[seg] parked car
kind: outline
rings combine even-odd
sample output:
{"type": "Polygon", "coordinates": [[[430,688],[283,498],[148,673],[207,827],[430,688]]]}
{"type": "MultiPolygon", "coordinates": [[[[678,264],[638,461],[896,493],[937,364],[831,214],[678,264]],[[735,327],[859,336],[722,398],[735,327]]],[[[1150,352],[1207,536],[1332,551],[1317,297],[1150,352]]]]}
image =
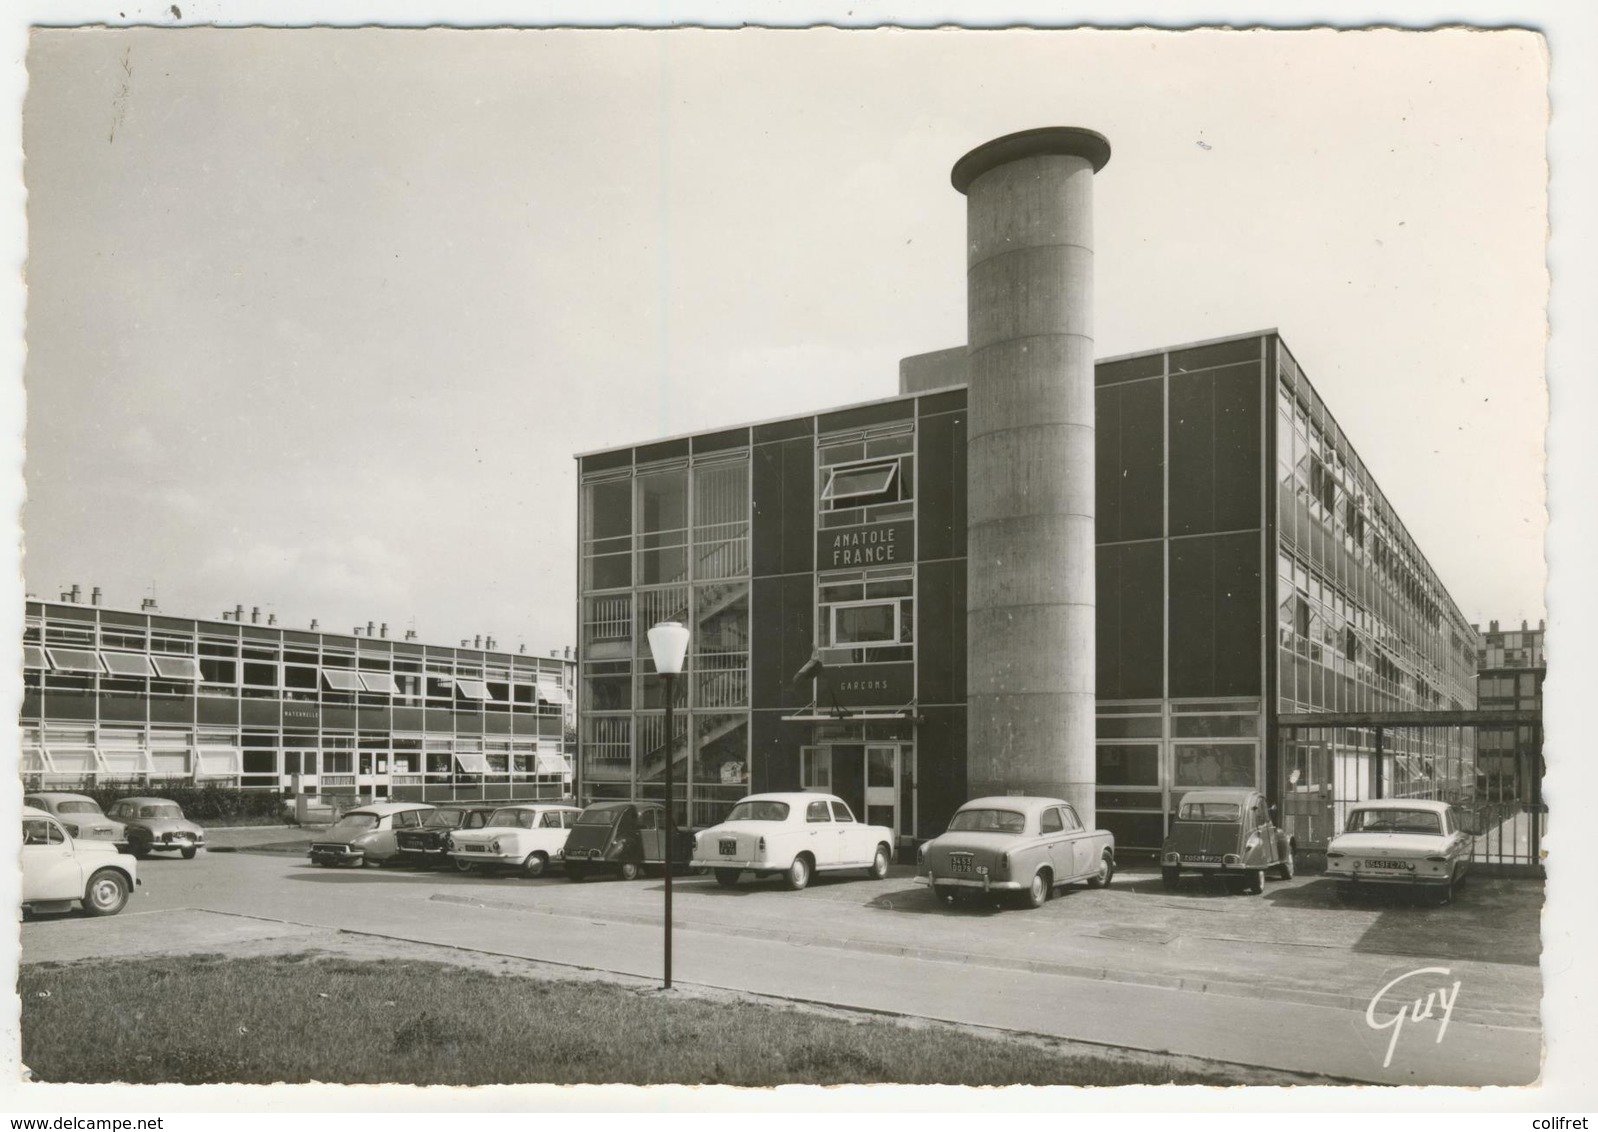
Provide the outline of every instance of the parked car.
{"type": "Polygon", "coordinates": [[[105,815],[98,802],[88,796],[72,793],[43,792],[25,795],[23,804],[47,812],[58,819],[68,834],[76,840],[99,840],[108,841],[121,847],[127,844],[126,828],[122,823],[112,820],[105,815]]]}
{"type": "Polygon", "coordinates": [[[858,823],[846,803],[834,795],[804,792],[749,795],[736,804],[725,821],[695,835],[691,865],[712,870],[718,882],[729,887],[737,884],[743,871],[752,871],[757,877],[782,875],[789,890],[802,890],[816,873],[863,869],[875,879],[885,877],[892,858],[893,834],[890,828],[858,823]]]}
{"type": "Polygon", "coordinates": [[[420,827],[397,829],[395,835],[396,851],[393,863],[421,867],[433,867],[449,864],[452,838],[459,831],[482,829],[497,806],[482,804],[448,804],[439,806],[423,817],[420,827]]]}
{"type": "Polygon", "coordinates": [[[1161,877],[1164,888],[1176,888],[1183,871],[1222,877],[1229,884],[1256,895],[1263,893],[1266,872],[1286,880],[1294,876],[1293,846],[1287,832],[1275,826],[1272,813],[1260,792],[1244,789],[1200,789],[1183,794],[1161,851],[1161,877]]]}
{"type": "MultiPolygon", "coordinates": [[[[596,802],[581,811],[569,833],[564,846],[564,872],[568,879],[579,881],[596,872],[615,873],[625,880],[635,879],[648,867],[665,866],[665,807],[660,801],[618,801],[596,802]]],[[[672,857],[674,875],[686,870],[692,851],[692,832],[678,828],[672,857]]]]}
{"type": "Polygon", "coordinates": [[[1344,831],[1331,840],[1327,849],[1327,874],[1336,881],[1340,900],[1369,887],[1393,886],[1435,894],[1439,903],[1448,903],[1468,874],[1473,852],[1473,838],[1463,829],[1457,813],[1447,802],[1409,799],[1385,799],[1360,802],[1348,813],[1344,831]]]}
{"type": "Polygon", "coordinates": [[[130,797],[117,800],[111,807],[107,817],[125,824],[127,846],[132,856],[142,859],[154,852],[178,851],[186,859],[192,859],[205,844],[206,834],[202,827],[186,819],[178,804],[167,799],[152,797],[130,797]]]}
{"type": "Polygon", "coordinates": [[[1071,804],[1059,798],[1024,796],[998,796],[973,799],[957,809],[945,833],[922,846],[916,880],[951,904],[965,897],[1000,893],[1020,895],[1031,908],[1042,906],[1056,888],[1083,881],[1091,887],[1108,887],[1115,873],[1114,837],[1108,830],[1088,830],[1071,804]]]}
{"type": "Polygon", "coordinates": [[[516,870],[526,877],[539,877],[554,863],[562,863],[569,832],[582,811],[575,806],[530,803],[504,806],[493,810],[481,828],[454,833],[451,856],[457,868],[463,871],[495,871],[516,870]]]}
{"type": "Polygon", "coordinates": [[[136,862],[132,856],[119,852],[115,845],[106,839],[74,838],[54,816],[40,808],[25,804],[22,808],[22,846],[20,856],[22,872],[22,909],[29,911],[65,910],[77,902],[89,916],[110,916],[123,910],[137,881],[136,862]]]}
{"type": "Polygon", "coordinates": [[[420,803],[377,803],[348,810],[326,833],[313,840],[308,855],[312,863],[326,867],[348,865],[379,864],[393,860],[397,854],[396,832],[407,829],[418,829],[433,806],[420,803]]]}

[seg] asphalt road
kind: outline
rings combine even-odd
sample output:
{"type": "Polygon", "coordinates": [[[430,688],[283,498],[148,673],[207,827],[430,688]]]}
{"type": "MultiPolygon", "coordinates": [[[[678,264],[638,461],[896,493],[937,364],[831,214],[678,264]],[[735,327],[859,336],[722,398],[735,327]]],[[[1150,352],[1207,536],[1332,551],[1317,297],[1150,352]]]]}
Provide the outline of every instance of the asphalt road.
{"type": "MultiPolygon", "coordinates": [[[[1124,872],[1109,890],[1072,889],[1040,909],[945,909],[898,868],[887,880],[822,878],[801,894],[750,879],[730,891],[703,877],[675,882],[674,974],[676,981],[1358,1080],[1401,1084],[1522,1084],[1538,1076],[1541,1044],[1538,920],[1542,887],[1534,882],[1474,879],[1448,908],[1377,899],[1339,906],[1323,878],[1268,883],[1265,897],[1236,896],[1196,879],[1166,893],[1154,873],[1124,872]],[[1372,996],[1400,975],[1429,968],[1398,983],[1371,1007],[1372,996]],[[1454,1006],[1443,1029],[1444,998],[1454,1006]]],[[[194,861],[154,858],[140,865],[144,883],[126,913],[101,922],[74,915],[36,918],[22,927],[22,962],[177,951],[217,951],[306,925],[650,977],[661,973],[662,882],[528,880],[380,869],[321,870],[292,855],[205,853],[194,861]]]]}

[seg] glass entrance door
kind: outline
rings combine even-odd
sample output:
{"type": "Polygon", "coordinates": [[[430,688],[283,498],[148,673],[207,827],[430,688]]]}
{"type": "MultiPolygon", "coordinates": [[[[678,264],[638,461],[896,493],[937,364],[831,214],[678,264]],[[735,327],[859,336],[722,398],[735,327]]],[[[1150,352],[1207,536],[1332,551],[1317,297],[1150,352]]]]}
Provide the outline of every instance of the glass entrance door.
{"type": "Polygon", "coordinates": [[[865,751],[864,809],[862,820],[868,824],[886,826],[893,829],[896,841],[899,833],[898,811],[900,768],[899,748],[895,745],[867,745],[865,751]]]}
{"type": "Polygon", "coordinates": [[[912,746],[895,744],[834,743],[801,749],[800,774],[802,790],[834,794],[844,800],[859,822],[890,827],[896,839],[914,828],[915,815],[914,750],[912,746]]]}

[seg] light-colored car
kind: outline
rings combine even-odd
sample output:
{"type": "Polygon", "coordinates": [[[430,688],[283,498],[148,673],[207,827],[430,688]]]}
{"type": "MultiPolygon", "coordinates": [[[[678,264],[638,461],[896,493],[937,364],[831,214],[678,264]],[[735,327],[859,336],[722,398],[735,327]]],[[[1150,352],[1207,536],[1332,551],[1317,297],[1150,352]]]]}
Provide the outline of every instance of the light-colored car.
{"type": "Polygon", "coordinates": [[[346,865],[381,864],[397,859],[396,831],[421,827],[424,817],[435,808],[424,803],[375,803],[348,810],[329,830],[313,839],[308,855],[314,864],[326,867],[346,865]]]}
{"type": "Polygon", "coordinates": [[[1432,892],[1442,904],[1449,902],[1468,873],[1473,851],[1473,838],[1461,828],[1457,814],[1447,802],[1415,799],[1384,799],[1359,802],[1349,811],[1344,831],[1333,838],[1327,847],[1327,875],[1337,882],[1340,900],[1357,890],[1378,886],[1392,886],[1432,892]]]}
{"type": "Polygon", "coordinates": [[[74,839],[55,817],[41,809],[25,804],[22,809],[22,907],[29,911],[64,911],[77,902],[90,916],[114,916],[124,908],[137,881],[136,859],[120,852],[112,842],[101,839],[74,839]]]}
{"type": "Polygon", "coordinates": [[[1114,839],[1110,831],[1086,829],[1072,804],[1057,798],[1026,796],[993,796],[970,800],[956,811],[945,833],[922,846],[916,880],[950,904],[966,896],[982,897],[997,893],[1020,894],[1032,908],[1040,907],[1058,887],[1084,881],[1091,887],[1109,886],[1115,872],[1114,839]]]}
{"type": "Polygon", "coordinates": [[[550,864],[562,861],[567,837],[581,810],[573,806],[528,803],[503,806],[490,814],[483,828],[452,832],[450,855],[460,871],[484,871],[515,870],[525,877],[537,877],[545,873],[550,864]]]}
{"type": "Polygon", "coordinates": [[[98,802],[88,796],[72,793],[44,792],[25,795],[23,804],[49,813],[60,821],[68,834],[76,840],[99,840],[108,841],[121,847],[126,845],[126,827],[120,822],[112,820],[106,816],[98,802]]]}
{"type": "Polygon", "coordinates": [[[192,859],[206,843],[206,834],[202,827],[186,819],[178,804],[168,799],[153,797],[130,797],[117,800],[111,807],[107,817],[125,824],[129,852],[135,857],[143,859],[153,852],[179,851],[185,859],[192,859]]]}
{"type": "Polygon", "coordinates": [[[892,859],[893,833],[888,827],[859,824],[845,802],[831,794],[805,792],[755,794],[738,801],[724,822],[695,834],[691,867],[710,869],[722,886],[734,886],[744,870],[759,876],[782,875],[789,890],[802,890],[816,873],[863,869],[874,879],[885,877],[892,859]]]}

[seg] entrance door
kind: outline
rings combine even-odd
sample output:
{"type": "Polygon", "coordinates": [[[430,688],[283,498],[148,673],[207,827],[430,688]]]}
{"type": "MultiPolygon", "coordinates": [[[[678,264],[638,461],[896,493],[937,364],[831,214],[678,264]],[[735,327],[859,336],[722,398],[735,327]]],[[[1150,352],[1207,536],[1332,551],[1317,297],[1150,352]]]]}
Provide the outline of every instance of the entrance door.
{"type": "Polygon", "coordinates": [[[857,744],[844,744],[831,746],[831,792],[843,800],[858,819],[866,812],[866,799],[865,746],[857,744]]]}
{"type": "Polygon", "coordinates": [[[898,809],[900,769],[899,748],[893,745],[868,745],[865,750],[864,810],[859,811],[865,824],[886,826],[893,830],[896,841],[899,833],[899,820],[898,809]]]}

